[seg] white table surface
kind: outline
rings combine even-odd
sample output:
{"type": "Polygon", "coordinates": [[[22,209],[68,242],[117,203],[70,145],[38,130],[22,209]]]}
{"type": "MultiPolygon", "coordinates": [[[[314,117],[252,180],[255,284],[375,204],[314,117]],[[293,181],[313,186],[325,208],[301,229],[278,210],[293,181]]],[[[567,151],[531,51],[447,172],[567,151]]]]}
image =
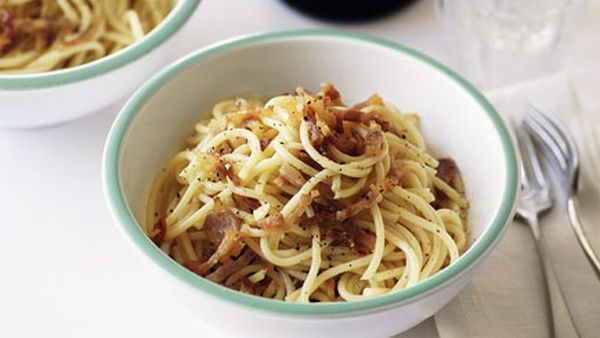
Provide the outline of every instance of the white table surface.
{"type": "MultiPolygon", "coordinates": [[[[101,191],[100,168],[102,150],[106,134],[118,109],[116,107],[64,125],[29,131],[0,131],[0,207],[3,217],[0,223],[0,337],[119,337],[123,336],[166,337],[201,337],[214,336],[202,326],[202,320],[160,291],[126,242],[121,238],[108,213],[101,191]]],[[[184,28],[178,49],[180,55],[219,40],[241,34],[268,30],[330,26],[369,33],[409,45],[446,62],[440,27],[435,14],[434,0],[422,0],[407,10],[375,23],[349,26],[327,24],[304,17],[275,0],[204,0],[189,24],[184,28]]],[[[577,40],[569,67],[600,67],[600,45],[590,51],[588,40],[598,36],[584,34],[577,40]]],[[[401,336],[406,337],[429,337],[438,335],[433,321],[429,320],[401,336]]],[[[596,11],[596,19],[600,20],[600,12],[596,11]]]]}

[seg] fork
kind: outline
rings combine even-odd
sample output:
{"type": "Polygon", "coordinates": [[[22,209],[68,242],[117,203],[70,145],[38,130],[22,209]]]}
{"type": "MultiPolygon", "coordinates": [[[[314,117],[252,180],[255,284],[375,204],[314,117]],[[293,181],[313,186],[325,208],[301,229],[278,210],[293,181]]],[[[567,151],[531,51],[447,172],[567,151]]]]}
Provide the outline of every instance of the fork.
{"type": "Polygon", "coordinates": [[[525,126],[544,151],[549,163],[554,167],[554,171],[558,174],[568,194],[566,205],[568,216],[573,230],[582,248],[598,277],[600,280],[600,260],[596,255],[591,246],[582,227],[578,211],[578,201],[577,197],[579,178],[579,162],[575,143],[565,127],[557,118],[547,111],[531,105],[523,120],[525,126]]]}
{"type": "Polygon", "coordinates": [[[521,173],[522,181],[521,192],[516,211],[519,218],[529,225],[535,240],[536,247],[542,263],[542,269],[545,275],[546,288],[550,303],[553,337],[580,337],[573,321],[566,302],[562,294],[558,280],[550,259],[545,241],[538,222],[538,215],[542,215],[553,207],[550,187],[545,178],[531,137],[522,126],[515,129],[521,156],[521,173]]]}

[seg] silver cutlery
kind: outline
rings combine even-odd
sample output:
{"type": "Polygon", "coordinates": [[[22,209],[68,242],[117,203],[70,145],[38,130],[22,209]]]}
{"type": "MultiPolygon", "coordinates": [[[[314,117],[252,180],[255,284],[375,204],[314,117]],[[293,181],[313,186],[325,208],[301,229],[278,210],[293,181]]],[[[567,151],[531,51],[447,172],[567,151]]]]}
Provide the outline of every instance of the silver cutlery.
{"type": "Polygon", "coordinates": [[[523,120],[524,125],[541,147],[549,162],[559,177],[562,184],[568,195],[565,202],[571,226],[582,248],[598,277],[600,280],[600,260],[592,248],[583,229],[578,212],[578,201],[577,197],[579,178],[579,163],[577,149],[574,142],[567,129],[556,117],[546,110],[531,106],[523,120]]]}
{"type": "Polygon", "coordinates": [[[542,263],[542,269],[545,275],[546,288],[549,298],[553,332],[555,337],[580,337],[573,321],[566,302],[561,292],[557,277],[551,262],[547,247],[539,225],[538,218],[553,207],[553,203],[550,186],[547,181],[542,170],[531,136],[520,125],[516,131],[521,157],[521,171],[522,179],[521,192],[516,211],[519,218],[529,225],[535,240],[536,247],[542,263]]]}

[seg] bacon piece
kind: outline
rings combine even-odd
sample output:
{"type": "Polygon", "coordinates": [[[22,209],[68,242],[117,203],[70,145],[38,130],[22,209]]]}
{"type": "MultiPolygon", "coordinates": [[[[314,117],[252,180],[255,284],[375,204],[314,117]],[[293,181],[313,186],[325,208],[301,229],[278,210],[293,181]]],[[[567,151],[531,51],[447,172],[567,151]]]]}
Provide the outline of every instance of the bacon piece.
{"type": "Polygon", "coordinates": [[[184,261],[182,264],[184,267],[200,276],[204,276],[206,272],[212,268],[212,266],[208,266],[207,262],[201,263],[194,261],[184,261]]]}
{"type": "Polygon", "coordinates": [[[230,163],[226,163],[222,160],[220,160],[215,163],[215,169],[218,177],[221,179],[229,178],[234,184],[234,185],[239,186],[241,183],[240,179],[237,175],[233,170],[233,168],[230,163]]]}
{"type": "Polygon", "coordinates": [[[306,181],[304,177],[301,172],[289,164],[285,162],[279,169],[279,177],[284,179],[292,185],[298,188],[303,186],[306,181]]]}
{"type": "Polygon", "coordinates": [[[351,227],[351,231],[354,245],[349,247],[357,253],[362,254],[367,254],[373,252],[375,246],[375,242],[376,238],[373,234],[367,232],[361,228],[355,226],[351,227]]]}
{"type": "Polygon", "coordinates": [[[244,277],[241,280],[240,288],[239,290],[240,292],[252,295],[256,295],[257,293],[257,285],[249,281],[248,278],[244,277]]]}
{"type": "Polygon", "coordinates": [[[447,183],[451,185],[455,178],[458,173],[458,168],[453,160],[449,158],[442,158],[438,160],[438,164],[436,176],[438,177],[447,183]]]}
{"type": "Polygon", "coordinates": [[[256,254],[251,250],[247,248],[236,260],[231,260],[217,268],[215,271],[207,275],[206,278],[214,282],[219,283],[223,282],[226,279],[232,274],[237,271],[243,267],[248,265],[256,258],[256,254]]]}
{"type": "Polygon", "coordinates": [[[305,104],[303,107],[303,116],[305,121],[311,124],[315,124],[315,126],[317,122],[317,118],[315,109],[309,104],[305,104]]]}
{"type": "Polygon", "coordinates": [[[378,187],[372,184],[371,186],[362,190],[359,194],[359,198],[343,209],[336,212],[336,219],[339,221],[344,221],[360,213],[360,212],[373,206],[377,201],[378,196],[381,194],[378,187]]]}
{"type": "Polygon", "coordinates": [[[339,223],[336,219],[335,212],[317,212],[314,216],[310,217],[304,217],[300,219],[299,224],[302,227],[308,227],[314,225],[321,227],[332,227],[339,223]]]}
{"type": "Polygon", "coordinates": [[[352,156],[357,156],[366,152],[366,143],[373,145],[367,151],[378,153],[378,145],[383,142],[382,130],[390,129],[391,127],[387,122],[379,120],[374,114],[366,114],[354,108],[348,108],[348,109],[336,112],[338,124],[335,128],[337,134],[326,140],[332,143],[341,151],[352,156]],[[351,126],[352,123],[359,124],[368,124],[371,131],[365,141],[359,134],[355,132],[351,126]]]}
{"type": "Polygon", "coordinates": [[[247,212],[251,212],[256,209],[260,207],[261,205],[259,201],[253,198],[235,194],[232,194],[232,198],[236,203],[239,208],[247,212]]]}
{"type": "Polygon", "coordinates": [[[262,138],[260,141],[261,150],[265,151],[264,150],[268,147],[270,141],[266,138],[262,138]]]}
{"type": "Polygon", "coordinates": [[[356,225],[352,221],[348,220],[334,227],[326,228],[324,232],[326,236],[333,240],[332,245],[337,246],[344,246],[349,248],[358,254],[367,254],[373,251],[375,243],[375,236],[356,225]]]}
{"type": "Polygon", "coordinates": [[[351,202],[345,208],[336,211],[336,219],[339,221],[344,221],[359,214],[363,210],[371,208],[378,200],[380,195],[390,192],[396,186],[400,184],[400,181],[403,174],[402,170],[396,167],[392,167],[389,172],[384,181],[378,185],[372,184],[367,188],[363,188],[358,195],[359,197],[351,202]]]}
{"type": "Polygon", "coordinates": [[[312,190],[309,194],[305,194],[301,195],[298,204],[290,214],[286,220],[287,224],[294,224],[299,221],[300,218],[311,204],[313,200],[319,196],[319,192],[316,190],[312,190]]]}
{"type": "Polygon", "coordinates": [[[340,120],[345,121],[355,122],[357,123],[362,121],[362,116],[367,114],[362,113],[360,110],[354,108],[350,108],[348,109],[337,113],[340,120]]]}
{"type": "Polygon", "coordinates": [[[149,232],[149,236],[152,241],[158,246],[160,247],[163,243],[166,235],[166,226],[164,218],[163,219],[162,217],[157,220],[153,226],[152,230],[149,232]]]}
{"type": "Polygon", "coordinates": [[[293,196],[298,190],[298,187],[295,186],[291,184],[291,183],[281,176],[277,176],[273,181],[274,185],[281,189],[284,192],[288,194],[293,196]]]}
{"type": "Polygon", "coordinates": [[[367,134],[365,141],[365,154],[370,157],[374,157],[379,155],[383,148],[384,137],[382,133],[381,126],[373,122],[371,122],[369,126],[369,131],[367,134]]]}
{"type": "Polygon", "coordinates": [[[228,231],[238,232],[241,228],[241,220],[237,217],[230,211],[222,211],[224,212],[215,213],[208,215],[205,220],[203,228],[207,237],[208,241],[214,244],[220,243],[224,240],[228,233],[228,231]]]}
{"type": "Polygon", "coordinates": [[[447,208],[449,207],[448,204],[450,201],[449,197],[443,192],[440,190],[434,187],[433,191],[434,197],[434,201],[430,204],[432,205],[434,209],[447,208]]]}
{"type": "Polygon", "coordinates": [[[348,108],[344,110],[336,110],[336,114],[338,125],[335,130],[339,133],[343,132],[343,123],[344,121],[348,122],[369,124],[370,121],[375,121],[380,124],[377,118],[374,114],[366,114],[355,108],[348,108]]]}
{"type": "Polygon", "coordinates": [[[335,292],[337,284],[337,282],[336,278],[330,278],[325,281],[321,286],[322,289],[325,294],[329,299],[330,301],[334,300],[336,296],[335,292]]]}
{"type": "Polygon", "coordinates": [[[13,18],[12,14],[8,11],[4,9],[0,8],[0,53],[4,47],[11,44],[14,31],[14,27],[13,18]]]}
{"type": "Polygon", "coordinates": [[[280,214],[276,215],[272,215],[258,221],[257,224],[259,227],[266,230],[276,228],[283,228],[285,224],[285,222],[284,217],[280,214]]]}
{"type": "Polygon", "coordinates": [[[322,170],[323,168],[316,162],[304,151],[293,149],[289,151],[296,157],[309,166],[317,170],[322,170]]]}
{"type": "Polygon", "coordinates": [[[319,226],[322,230],[325,237],[332,239],[332,245],[337,246],[343,246],[349,248],[358,254],[367,254],[373,251],[375,240],[375,236],[359,227],[350,220],[340,221],[336,216],[336,212],[327,210],[331,208],[323,207],[317,207],[315,216],[304,218],[300,221],[300,225],[304,227],[315,225],[319,226]]]}
{"type": "Polygon", "coordinates": [[[326,151],[326,140],[323,133],[319,129],[316,113],[314,109],[309,105],[304,105],[303,112],[304,118],[309,128],[308,132],[310,141],[313,146],[318,151],[323,155],[326,151]]]}
{"type": "Polygon", "coordinates": [[[354,132],[349,128],[344,128],[343,133],[338,133],[335,137],[328,139],[335,147],[342,152],[349,155],[353,156],[357,156],[364,153],[364,141],[360,134],[354,132]]]}
{"type": "Polygon", "coordinates": [[[399,185],[403,174],[403,171],[397,168],[392,167],[390,170],[383,183],[383,185],[379,191],[381,193],[386,193],[391,191],[394,187],[399,185]]]}
{"type": "Polygon", "coordinates": [[[228,141],[225,141],[218,146],[214,152],[214,155],[217,160],[219,155],[231,153],[233,150],[231,147],[231,146],[228,141]]]}
{"type": "Polygon", "coordinates": [[[383,131],[392,133],[397,134],[396,130],[393,125],[389,122],[381,119],[375,116],[373,119],[376,123],[380,125],[383,131]]]}
{"type": "Polygon", "coordinates": [[[337,204],[334,200],[335,195],[330,186],[324,183],[321,183],[317,184],[316,189],[318,191],[319,195],[317,199],[314,200],[317,202],[323,202],[320,204],[325,204],[330,205],[335,208],[335,204],[337,204]]]}
{"type": "Polygon", "coordinates": [[[341,105],[342,103],[340,94],[334,86],[329,83],[326,83],[321,85],[321,94],[325,97],[329,98],[333,104],[337,105],[341,105]]]}
{"type": "Polygon", "coordinates": [[[214,253],[210,256],[208,260],[202,263],[188,261],[184,262],[184,266],[189,269],[200,275],[204,275],[206,273],[220,261],[225,262],[229,260],[231,256],[237,256],[244,246],[239,242],[240,236],[241,220],[228,210],[223,212],[215,213],[207,216],[203,228],[206,234],[208,241],[214,245],[219,243],[217,248],[214,253]]]}
{"type": "MultiPolygon", "coordinates": [[[[457,176],[459,174],[457,166],[453,159],[447,158],[438,159],[438,165],[436,175],[438,177],[447,183],[451,186],[454,186],[454,183],[457,176]]],[[[434,187],[433,191],[435,199],[432,205],[436,209],[449,207],[450,199],[445,193],[438,189],[434,187]]]]}
{"type": "Polygon", "coordinates": [[[360,109],[373,105],[378,106],[384,106],[384,102],[378,95],[374,94],[368,100],[358,103],[351,108],[345,111],[339,113],[341,119],[343,120],[355,122],[361,122],[367,124],[372,121],[376,123],[381,126],[382,130],[386,132],[395,132],[395,129],[391,123],[381,118],[376,112],[372,112],[367,114],[360,111],[360,109]]]}
{"type": "MultiPolygon", "coordinates": [[[[335,128],[337,123],[337,119],[336,114],[329,109],[328,100],[322,97],[324,96],[317,96],[317,98],[309,100],[305,103],[306,108],[311,110],[315,112],[316,118],[321,121],[330,128],[335,128]]],[[[325,126],[321,125],[320,127],[322,128],[325,126]]]]}

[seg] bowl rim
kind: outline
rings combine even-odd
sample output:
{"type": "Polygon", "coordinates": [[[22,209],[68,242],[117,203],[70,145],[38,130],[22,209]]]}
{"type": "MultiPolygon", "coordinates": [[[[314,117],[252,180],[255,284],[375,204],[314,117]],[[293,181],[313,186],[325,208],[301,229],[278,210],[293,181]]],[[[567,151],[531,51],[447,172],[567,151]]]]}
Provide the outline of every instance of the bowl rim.
{"type": "Polygon", "coordinates": [[[10,91],[53,87],[77,82],[99,76],[126,65],[144,56],[156,48],[177,32],[189,19],[199,4],[201,0],[179,0],[165,19],[146,36],[141,40],[115,53],[108,55],[97,60],[74,67],[39,73],[18,74],[10,75],[0,73],[0,90],[10,91]]]}
{"type": "Polygon", "coordinates": [[[230,39],[210,45],[176,61],[146,82],[129,100],[118,115],[109,133],[104,151],[102,174],[104,194],[109,208],[120,230],[131,243],[148,259],[165,272],[184,284],[205,294],[213,296],[223,301],[253,309],[281,315],[308,316],[315,315],[335,316],[377,311],[418,299],[444,284],[459,277],[485,256],[499,239],[514,212],[519,180],[518,161],[513,142],[504,121],[483,95],[472,85],[455,72],[428,56],[405,46],[383,39],[364,34],[332,29],[302,29],[253,34],[230,39]],[[486,112],[501,140],[506,168],[506,179],[500,207],[496,211],[490,226],[456,262],[427,279],[409,288],[369,299],[349,302],[298,304],[243,294],[206,280],[181,266],[153,244],[137,223],[127,204],[122,191],[119,172],[122,146],[128,132],[130,124],[149,99],[170,80],[191,66],[210,56],[244,47],[253,44],[282,39],[323,38],[323,37],[368,43],[376,47],[383,47],[417,59],[435,68],[443,73],[469,93],[486,112]]]}

